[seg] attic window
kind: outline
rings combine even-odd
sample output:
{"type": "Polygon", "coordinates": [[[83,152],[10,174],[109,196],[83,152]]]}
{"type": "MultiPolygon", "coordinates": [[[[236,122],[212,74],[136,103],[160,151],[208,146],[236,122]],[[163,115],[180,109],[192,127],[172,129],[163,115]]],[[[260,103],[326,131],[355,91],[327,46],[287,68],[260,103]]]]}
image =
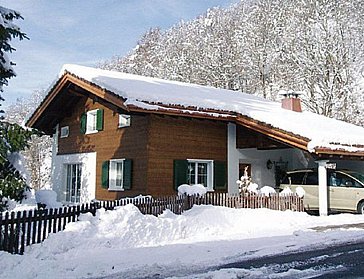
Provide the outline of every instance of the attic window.
{"type": "Polygon", "coordinates": [[[123,114],[119,114],[119,124],[118,126],[119,128],[126,127],[130,126],[131,118],[131,116],[129,115],[123,114]]]}
{"type": "Polygon", "coordinates": [[[65,127],[61,127],[60,136],[60,138],[65,138],[69,136],[69,126],[63,126],[65,127]]]}
{"type": "Polygon", "coordinates": [[[96,133],[99,131],[103,130],[103,110],[101,109],[95,109],[97,110],[92,110],[82,114],[80,120],[81,127],[80,128],[82,134],[89,134],[96,133]]]}

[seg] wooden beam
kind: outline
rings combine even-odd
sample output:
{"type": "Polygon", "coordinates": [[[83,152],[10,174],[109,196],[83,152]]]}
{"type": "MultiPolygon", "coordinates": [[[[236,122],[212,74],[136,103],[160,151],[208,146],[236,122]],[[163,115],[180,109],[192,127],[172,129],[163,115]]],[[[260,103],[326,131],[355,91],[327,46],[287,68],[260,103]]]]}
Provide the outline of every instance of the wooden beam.
{"type": "Polygon", "coordinates": [[[67,80],[68,80],[73,83],[87,91],[104,100],[121,108],[126,111],[129,111],[128,107],[124,104],[124,100],[120,97],[115,94],[100,87],[96,85],[67,73],[67,80]]]}
{"type": "Polygon", "coordinates": [[[67,82],[67,76],[65,73],[58,81],[51,90],[49,94],[45,98],[38,108],[29,119],[26,124],[26,126],[32,127],[43,113],[45,110],[57,95],[59,92],[67,82]]]}
{"type": "Polygon", "coordinates": [[[250,129],[258,132],[278,141],[303,150],[307,150],[308,139],[303,138],[297,135],[291,134],[289,134],[274,128],[269,128],[266,124],[262,123],[258,123],[258,122],[243,116],[240,116],[236,118],[236,122],[241,125],[250,129]]]}

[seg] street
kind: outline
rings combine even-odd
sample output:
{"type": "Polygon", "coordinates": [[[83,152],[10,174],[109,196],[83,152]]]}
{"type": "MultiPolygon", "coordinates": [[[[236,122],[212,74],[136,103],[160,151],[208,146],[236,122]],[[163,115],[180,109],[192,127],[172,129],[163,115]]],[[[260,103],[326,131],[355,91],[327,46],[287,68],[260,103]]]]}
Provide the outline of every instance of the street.
{"type": "Polygon", "coordinates": [[[364,278],[364,241],[356,243],[348,243],[311,251],[305,251],[267,257],[227,264],[219,267],[219,269],[226,269],[235,268],[247,270],[264,268],[269,270],[271,276],[274,272],[277,276],[271,277],[275,278],[280,278],[279,274],[282,274],[282,277],[287,278],[302,278],[303,274],[305,278],[364,278]],[[297,272],[296,275],[291,274],[286,277],[288,270],[297,270],[303,272],[297,272]]]}

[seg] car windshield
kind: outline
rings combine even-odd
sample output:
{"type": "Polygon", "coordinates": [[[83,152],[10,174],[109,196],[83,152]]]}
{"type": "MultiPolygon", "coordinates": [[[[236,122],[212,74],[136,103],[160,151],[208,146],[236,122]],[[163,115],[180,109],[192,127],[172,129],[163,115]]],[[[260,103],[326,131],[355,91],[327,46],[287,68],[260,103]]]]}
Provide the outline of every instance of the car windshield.
{"type": "Polygon", "coordinates": [[[364,184],[364,174],[356,172],[350,171],[346,171],[347,173],[358,180],[362,183],[364,184]]]}

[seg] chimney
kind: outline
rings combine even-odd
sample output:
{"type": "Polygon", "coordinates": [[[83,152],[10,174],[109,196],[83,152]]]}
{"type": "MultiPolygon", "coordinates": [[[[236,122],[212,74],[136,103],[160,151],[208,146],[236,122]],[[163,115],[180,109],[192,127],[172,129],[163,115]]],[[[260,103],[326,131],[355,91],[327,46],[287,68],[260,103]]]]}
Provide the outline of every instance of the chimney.
{"type": "Polygon", "coordinates": [[[282,91],[284,92],[279,94],[282,95],[284,97],[281,102],[281,107],[285,109],[297,112],[302,112],[301,103],[301,101],[299,97],[300,93],[297,93],[293,91],[282,91]]]}

